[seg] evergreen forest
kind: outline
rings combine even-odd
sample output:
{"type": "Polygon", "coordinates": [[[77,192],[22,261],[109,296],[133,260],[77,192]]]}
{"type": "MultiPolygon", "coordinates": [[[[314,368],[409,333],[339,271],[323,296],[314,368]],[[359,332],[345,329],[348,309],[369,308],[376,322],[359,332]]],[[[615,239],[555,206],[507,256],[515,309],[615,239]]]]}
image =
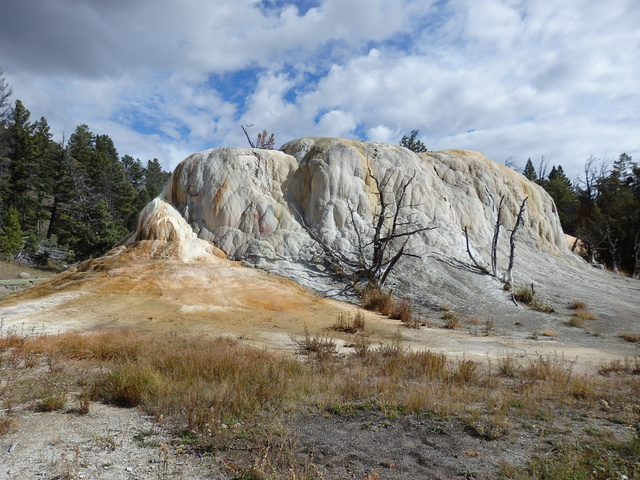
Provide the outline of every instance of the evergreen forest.
{"type": "Polygon", "coordinates": [[[42,266],[63,265],[104,254],[134,229],[137,216],[142,207],[159,194],[170,175],[155,158],[145,163],[128,155],[120,156],[109,135],[92,133],[87,125],[79,125],[68,139],[56,142],[44,117],[34,121],[28,109],[17,99],[12,105],[7,102],[11,91],[2,78],[0,69],[0,255],[6,259],[19,257],[26,262],[42,266]]]}

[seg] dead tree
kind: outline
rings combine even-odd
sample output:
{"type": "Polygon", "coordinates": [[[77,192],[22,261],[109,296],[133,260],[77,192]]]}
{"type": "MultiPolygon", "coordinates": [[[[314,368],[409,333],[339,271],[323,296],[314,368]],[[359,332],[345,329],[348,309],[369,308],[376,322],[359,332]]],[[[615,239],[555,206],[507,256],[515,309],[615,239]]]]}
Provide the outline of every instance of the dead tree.
{"type": "Polygon", "coordinates": [[[352,251],[341,251],[327,244],[304,219],[301,213],[297,212],[303,227],[323,251],[325,262],[329,264],[333,272],[349,281],[351,287],[358,291],[363,285],[372,285],[381,289],[402,257],[410,257],[419,258],[419,256],[407,250],[410,238],[423,232],[437,228],[433,226],[423,226],[416,222],[411,213],[406,213],[407,209],[413,208],[418,205],[406,203],[408,188],[415,179],[416,173],[404,181],[398,195],[393,195],[386,189],[391,175],[387,175],[382,182],[369,169],[368,176],[376,184],[377,207],[370,224],[363,226],[358,223],[353,207],[349,205],[352,226],[355,232],[356,241],[352,251]]]}
{"type": "Polygon", "coordinates": [[[619,274],[619,264],[620,260],[619,258],[618,247],[617,249],[619,238],[612,235],[610,226],[607,224],[603,237],[609,247],[610,252],[612,261],[612,268],[615,274],[619,274]]]}
{"type": "Polygon", "coordinates": [[[275,137],[273,133],[270,136],[265,128],[263,132],[258,134],[257,141],[253,142],[250,137],[247,129],[254,125],[240,125],[243,131],[251,148],[256,148],[260,149],[273,150],[275,145],[275,137]]]}
{"type": "Polygon", "coordinates": [[[523,217],[525,209],[525,205],[528,198],[527,196],[522,202],[514,227],[511,232],[510,239],[510,248],[509,263],[505,279],[507,284],[513,284],[512,270],[513,270],[515,251],[515,236],[518,228],[523,222],[523,217]]]}
{"type": "Polygon", "coordinates": [[[468,233],[468,229],[465,225],[464,231],[465,235],[467,252],[470,258],[474,264],[481,272],[486,274],[490,274],[490,272],[476,260],[471,251],[469,242],[468,233]]]}
{"type": "MultiPolygon", "coordinates": [[[[502,210],[504,203],[504,196],[502,196],[498,206],[491,248],[491,272],[473,257],[470,246],[467,227],[464,228],[467,252],[474,265],[483,273],[488,274],[496,278],[499,277],[497,255],[497,249],[500,231],[502,224],[502,210]]],[[[512,274],[515,252],[515,236],[518,228],[523,222],[523,217],[525,209],[525,205],[528,198],[527,196],[522,202],[514,227],[511,231],[510,238],[510,252],[508,269],[504,278],[505,282],[511,284],[512,282],[512,274]]]]}
{"type": "Polygon", "coordinates": [[[491,259],[492,273],[494,277],[498,277],[497,252],[497,248],[501,224],[501,213],[504,200],[504,196],[501,196],[496,218],[496,223],[494,229],[494,234],[492,242],[491,259]]]}

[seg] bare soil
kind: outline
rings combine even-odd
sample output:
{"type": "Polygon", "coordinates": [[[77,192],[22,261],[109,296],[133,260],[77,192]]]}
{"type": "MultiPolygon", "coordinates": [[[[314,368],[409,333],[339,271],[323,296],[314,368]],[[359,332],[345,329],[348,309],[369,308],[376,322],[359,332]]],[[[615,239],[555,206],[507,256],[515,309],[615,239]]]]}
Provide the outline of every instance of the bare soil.
{"type": "MultiPolygon", "coordinates": [[[[81,265],[20,293],[9,296],[0,301],[0,323],[3,333],[31,334],[122,329],[232,336],[252,345],[294,354],[305,329],[312,335],[326,335],[340,313],[351,314],[358,307],[317,296],[289,280],[219,258],[187,263],[177,260],[127,256],[118,254],[81,265]]],[[[547,455],[563,443],[581,438],[588,431],[606,431],[611,438],[630,438],[632,428],[601,415],[573,417],[570,411],[555,426],[514,423],[507,436],[493,441],[480,437],[455,418],[439,419],[426,415],[401,415],[396,418],[372,411],[341,415],[318,410],[283,417],[283,426],[295,440],[294,451],[301,464],[310,463],[319,478],[332,479],[496,478],[503,464],[523,465],[533,455],[547,455]]],[[[92,403],[89,415],[80,416],[69,406],[65,412],[37,413],[27,408],[13,412],[16,429],[0,437],[0,479],[41,478],[136,479],[175,478],[240,478],[234,466],[259,461],[261,448],[250,440],[232,442],[226,452],[200,452],[178,437],[170,425],[159,424],[141,412],[92,403]]],[[[459,329],[444,329],[441,309],[433,308],[419,312],[426,327],[411,329],[380,315],[365,311],[366,327],[373,345],[392,342],[399,332],[407,349],[426,349],[485,362],[509,353],[524,359],[553,353],[574,361],[576,371],[595,374],[603,363],[638,356],[638,346],[620,339],[620,332],[639,331],[640,283],[599,271],[597,281],[604,296],[583,298],[581,285],[568,285],[564,297],[553,302],[557,313],[549,314],[514,305],[510,312],[484,310],[478,318],[472,318],[473,304],[447,302],[460,319],[459,329]],[[603,320],[590,320],[581,328],[566,324],[572,312],[568,299],[583,299],[603,320]]],[[[352,353],[349,336],[332,332],[343,355],[352,353]]],[[[492,294],[502,302],[506,294],[497,285],[492,294]]]]}

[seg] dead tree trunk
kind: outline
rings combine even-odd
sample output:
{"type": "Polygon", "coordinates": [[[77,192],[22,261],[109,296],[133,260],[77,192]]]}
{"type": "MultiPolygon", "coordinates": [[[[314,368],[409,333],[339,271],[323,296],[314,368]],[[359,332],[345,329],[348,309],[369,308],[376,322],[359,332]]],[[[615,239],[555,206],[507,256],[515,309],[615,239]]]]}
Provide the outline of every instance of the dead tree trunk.
{"type": "Polygon", "coordinates": [[[612,268],[615,274],[619,274],[618,251],[617,246],[619,239],[612,236],[610,227],[608,225],[604,236],[605,240],[609,246],[609,250],[611,254],[612,262],[612,268]]]}
{"type": "Polygon", "coordinates": [[[492,275],[497,278],[498,276],[497,250],[497,248],[501,224],[501,212],[504,200],[504,196],[502,196],[498,207],[497,214],[496,223],[494,229],[494,233],[492,241],[491,255],[491,259],[492,275]]]}
{"type": "Polygon", "coordinates": [[[476,267],[477,268],[483,273],[488,274],[489,272],[486,268],[478,263],[472,253],[470,247],[468,235],[468,228],[465,226],[464,230],[466,242],[466,246],[467,252],[470,258],[476,267]]]}
{"type": "Polygon", "coordinates": [[[527,196],[522,202],[514,227],[511,232],[510,239],[510,250],[509,263],[505,279],[508,284],[513,284],[513,280],[512,273],[514,261],[515,249],[515,236],[518,228],[523,221],[523,216],[526,202],[528,198],[527,196]]]}
{"type": "Polygon", "coordinates": [[[368,175],[374,182],[377,188],[378,208],[371,222],[363,228],[356,220],[356,211],[349,205],[352,226],[355,232],[356,241],[351,250],[343,251],[334,248],[326,243],[305,220],[301,212],[293,208],[300,220],[301,224],[315,242],[322,248],[324,255],[323,261],[329,264],[333,273],[349,280],[350,286],[356,290],[363,284],[372,284],[379,288],[383,287],[389,276],[402,257],[420,257],[406,250],[408,242],[413,235],[437,228],[421,226],[406,209],[417,206],[406,203],[407,192],[416,175],[415,173],[403,183],[398,195],[394,195],[386,190],[388,179],[382,181],[369,171],[368,175]]]}

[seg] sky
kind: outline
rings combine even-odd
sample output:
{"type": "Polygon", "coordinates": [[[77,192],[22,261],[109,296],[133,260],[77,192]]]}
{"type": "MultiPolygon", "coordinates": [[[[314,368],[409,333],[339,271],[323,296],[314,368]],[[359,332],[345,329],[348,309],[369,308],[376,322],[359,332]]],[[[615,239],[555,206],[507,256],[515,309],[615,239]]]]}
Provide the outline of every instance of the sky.
{"type": "Polygon", "coordinates": [[[93,133],[110,135],[120,153],[146,160],[157,157],[168,171],[193,152],[224,146],[249,146],[240,126],[246,126],[253,139],[264,129],[275,134],[276,148],[290,140],[308,136],[331,136],[395,144],[415,129],[429,150],[458,148],[479,151],[500,164],[508,160],[521,169],[530,157],[536,167],[543,158],[551,165],[561,165],[571,177],[578,175],[588,156],[612,160],[624,152],[640,163],[640,2],[632,0],[306,0],[3,0],[0,17],[0,66],[14,93],[12,100],[20,99],[36,121],[44,115],[56,140],[69,137],[78,125],[87,124],[93,133]]]}

